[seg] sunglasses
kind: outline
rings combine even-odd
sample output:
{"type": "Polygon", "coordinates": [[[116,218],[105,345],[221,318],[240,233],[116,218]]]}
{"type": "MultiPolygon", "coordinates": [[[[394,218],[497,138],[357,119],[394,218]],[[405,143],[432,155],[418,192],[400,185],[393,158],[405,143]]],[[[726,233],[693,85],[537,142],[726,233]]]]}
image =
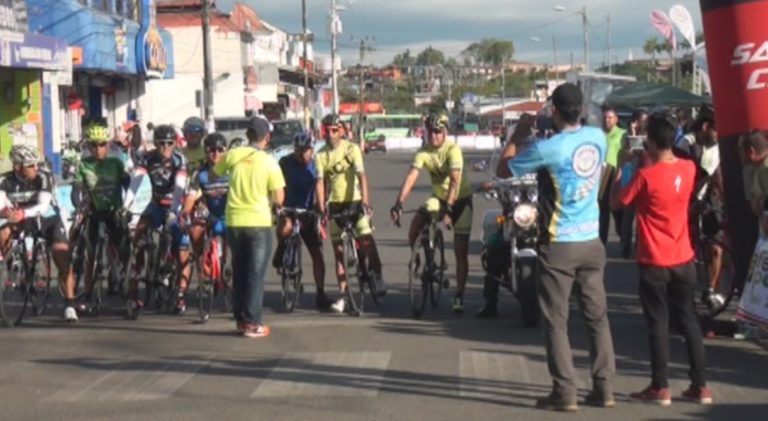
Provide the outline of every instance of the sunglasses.
{"type": "Polygon", "coordinates": [[[105,143],[93,142],[89,142],[88,145],[92,148],[98,148],[105,147],[108,145],[105,143]]]}
{"type": "Polygon", "coordinates": [[[328,131],[332,133],[337,133],[341,131],[341,129],[337,127],[330,127],[332,128],[328,128],[328,131]]]}
{"type": "Polygon", "coordinates": [[[36,163],[31,164],[23,165],[23,168],[28,169],[37,168],[38,166],[38,164],[36,163]]]}
{"type": "Polygon", "coordinates": [[[208,148],[206,149],[207,153],[223,153],[225,152],[225,148],[219,147],[215,147],[217,148],[208,148]]]}
{"type": "Polygon", "coordinates": [[[173,141],[158,141],[154,143],[159,146],[157,147],[169,147],[173,146],[175,142],[173,141]]]}
{"type": "Polygon", "coordinates": [[[442,134],[443,132],[443,130],[441,129],[436,129],[431,131],[432,134],[442,134]]]}

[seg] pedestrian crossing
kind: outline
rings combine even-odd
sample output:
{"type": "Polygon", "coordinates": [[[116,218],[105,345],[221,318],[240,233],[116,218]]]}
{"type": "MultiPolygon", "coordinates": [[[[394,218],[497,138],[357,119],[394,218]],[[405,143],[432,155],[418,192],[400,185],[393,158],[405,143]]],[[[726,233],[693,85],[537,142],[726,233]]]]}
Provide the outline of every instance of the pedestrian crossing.
{"type": "MultiPolygon", "coordinates": [[[[182,397],[185,387],[203,391],[208,383],[215,383],[228,378],[250,386],[241,391],[239,387],[231,393],[241,393],[235,398],[253,400],[291,398],[378,397],[382,391],[391,394],[406,386],[408,394],[423,392],[431,396],[453,397],[473,402],[512,403],[528,402],[549,392],[551,386],[544,357],[499,350],[458,350],[454,365],[447,365],[441,370],[427,370],[417,366],[406,370],[402,368],[402,361],[395,363],[397,353],[386,351],[287,353],[276,359],[264,359],[264,370],[248,371],[242,362],[234,362],[219,355],[184,357],[79,360],[75,361],[27,361],[0,365],[0,379],[6,384],[20,384],[33,388],[44,403],[69,404],[158,401],[182,397]],[[433,394],[438,389],[447,393],[433,394]]],[[[718,379],[716,374],[710,383],[718,402],[747,403],[768,401],[767,381],[744,385],[718,379]]],[[[620,372],[616,380],[617,396],[638,390],[648,384],[647,371],[628,374],[620,372]]],[[[579,366],[578,371],[580,391],[589,390],[588,367],[579,366]]],[[[685,379],[673,378],[670,384],[675,391],[688,387],[685,379]]],[[[684,365],[675,365],[673,370],[682,371],[684,365]]]]}

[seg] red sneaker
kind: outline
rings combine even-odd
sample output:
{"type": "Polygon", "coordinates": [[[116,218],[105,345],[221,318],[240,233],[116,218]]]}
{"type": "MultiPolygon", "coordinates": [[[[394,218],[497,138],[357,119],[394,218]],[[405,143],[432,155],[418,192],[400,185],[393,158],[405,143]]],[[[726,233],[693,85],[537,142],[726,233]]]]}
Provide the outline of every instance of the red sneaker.
{"type": "Polygon", "coordinates": [[[266,325],[252,324],[245,323],[243,326],[242,336],[249,338],[263,338],[269,336],[272,330],[266,325]]]}
{"type": "Polygon", "coordinates": [[[662,406],[667,406],[671,405],[671,394],[668,388],[657,388],[650,386],[640,392],[630,394],[630,397],[637,400],[649,402],[655,402],[662,406]]]}
{"type": "Polygon", "coordinates": [[[708,405],[713,403],[712,393],[711,389],[705,387],[695,386],[691,385],[688,389],[682,392],[682,397],[689,401],[698,403],[708,405]]]}

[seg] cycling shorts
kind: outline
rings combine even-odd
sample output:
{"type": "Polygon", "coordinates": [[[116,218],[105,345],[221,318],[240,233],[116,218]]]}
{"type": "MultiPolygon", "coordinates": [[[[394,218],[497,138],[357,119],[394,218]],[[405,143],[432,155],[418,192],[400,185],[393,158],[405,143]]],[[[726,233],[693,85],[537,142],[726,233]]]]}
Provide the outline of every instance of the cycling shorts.
{"type": "Polygon", "coordinates": [[[103,222],[106,227],[110,242],[114,245],[119,246],[122,242],[125,234],[125,228],[121,226],[115,213],[111,212],[98,212],[92,211],[88,217],[87,238],[90,245],[95,245],[98,239],[99,233],[99,223],[103,222]]]}
{"type": "MultiPolygon", "coordinates": [[[[299,233],[305,245],[309,248],[322,247],[322,240],[319,233],[317,224],[318,222],[316,216],[302,214],[297,216],[301,226],[299,233]]],[[[281,216],[281,220],[286,218],[285,216],[281,216]]]]}
{"type": "Polygon", "coordinates": [[[369,216],[365,214],[363,207],[361,202],[357,201],[356,202],[340,203],[329,203],[330,225],[330,232],[332,241],[337,242],[341,240],[342,229],[337,223],[333,216],[340,213],[348,213],[352,214],[355,221],[355,229],[357,237],[369,235],[373,233],[371,226],[371,221],[369,216]]]}
{"type": "MultiPolygon", "coordinates": [[[[147,206],[141,218],[150,222],[152,228],[159,229],[165,222],[170,211],[170,207],[161,205],[154,201],[147,206]]],[[[170,227],[174,243],[174,247],[181,250],[185,250],[189,248],[190,244],[190,239],[188,234],[183,232],[179,226],[177,221],[170,227]]]]}
{"type": "MultiPolygon", "coordinates": [[[[55,243],[69,243],[69,241],[65,227],[59,215],[52,216],[41,218],[40,230],[38,231],[37,218],[26,218],[16,226],[18,229],[28,234],[35,235],[39,232],[50,246],[55,243]]],[[[10,227],[14,224],[7,223],[2,228],[10,227]]]]}
{"type": "MultiPolygon", "coordinates": [[[[473,214],[473,207],[472,196],[456,200],[454,204],[451,215],[453,222],[453,230],[456,235],[470,235],[471,233],[473,214]]],[[[421,212],[439,220],[443,218],[445,214],[447,206],[446,202],[435,197],[430,197],[420,209],[421,212]]]]}

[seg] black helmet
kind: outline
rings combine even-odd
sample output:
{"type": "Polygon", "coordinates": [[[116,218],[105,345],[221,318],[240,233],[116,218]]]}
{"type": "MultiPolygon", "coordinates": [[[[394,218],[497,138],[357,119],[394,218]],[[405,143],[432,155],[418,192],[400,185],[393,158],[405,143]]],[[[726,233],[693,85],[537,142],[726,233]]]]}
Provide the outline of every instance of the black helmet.
{"type": "Polygon", "coordinates": [[[324,117],[322,121],[322,125],[325,127],[334,126],[342,126],[343,123],[339,115],[335,114],[332,113],[324,117]]]}
{"type": "Polygon", "coordinates": [[[448,117],[443,114],[430,114],[425,121],[425,126],[428,130],[433,131],[447,129],[448,125],[448,117]]]}
{"type": "Polygon", "coordinates": [[[206,125],[204,121],[198,117],[193,116],[185,120],[183,124],[182,130],[185,134],[191,133],[204,134],[207,132],[206,125]]]}
{"type": "Polygon", "coordinates": [[[218,148],[222,148],[226,149],[227,145],[227,141],[223,134],[216,132],[210,134],[205,138],[204,145],[206,149],[218,148]]]}
{"type": "Polygon", "coordinates": [[[301,148],[307,149],[313,147],[314,142],[312,134],[310,131],[303,131],[295,135],[294,140],[294,145],[301,148]]]}
{"type": "Polygon", "coordinates": [[[156,127],[153,133],[154,137],[153,140],[155,142],[167,140],[172,140],[177,141],[177,135],[176,131],[172,126],[168,125],[161,125],[156,127]]]}

